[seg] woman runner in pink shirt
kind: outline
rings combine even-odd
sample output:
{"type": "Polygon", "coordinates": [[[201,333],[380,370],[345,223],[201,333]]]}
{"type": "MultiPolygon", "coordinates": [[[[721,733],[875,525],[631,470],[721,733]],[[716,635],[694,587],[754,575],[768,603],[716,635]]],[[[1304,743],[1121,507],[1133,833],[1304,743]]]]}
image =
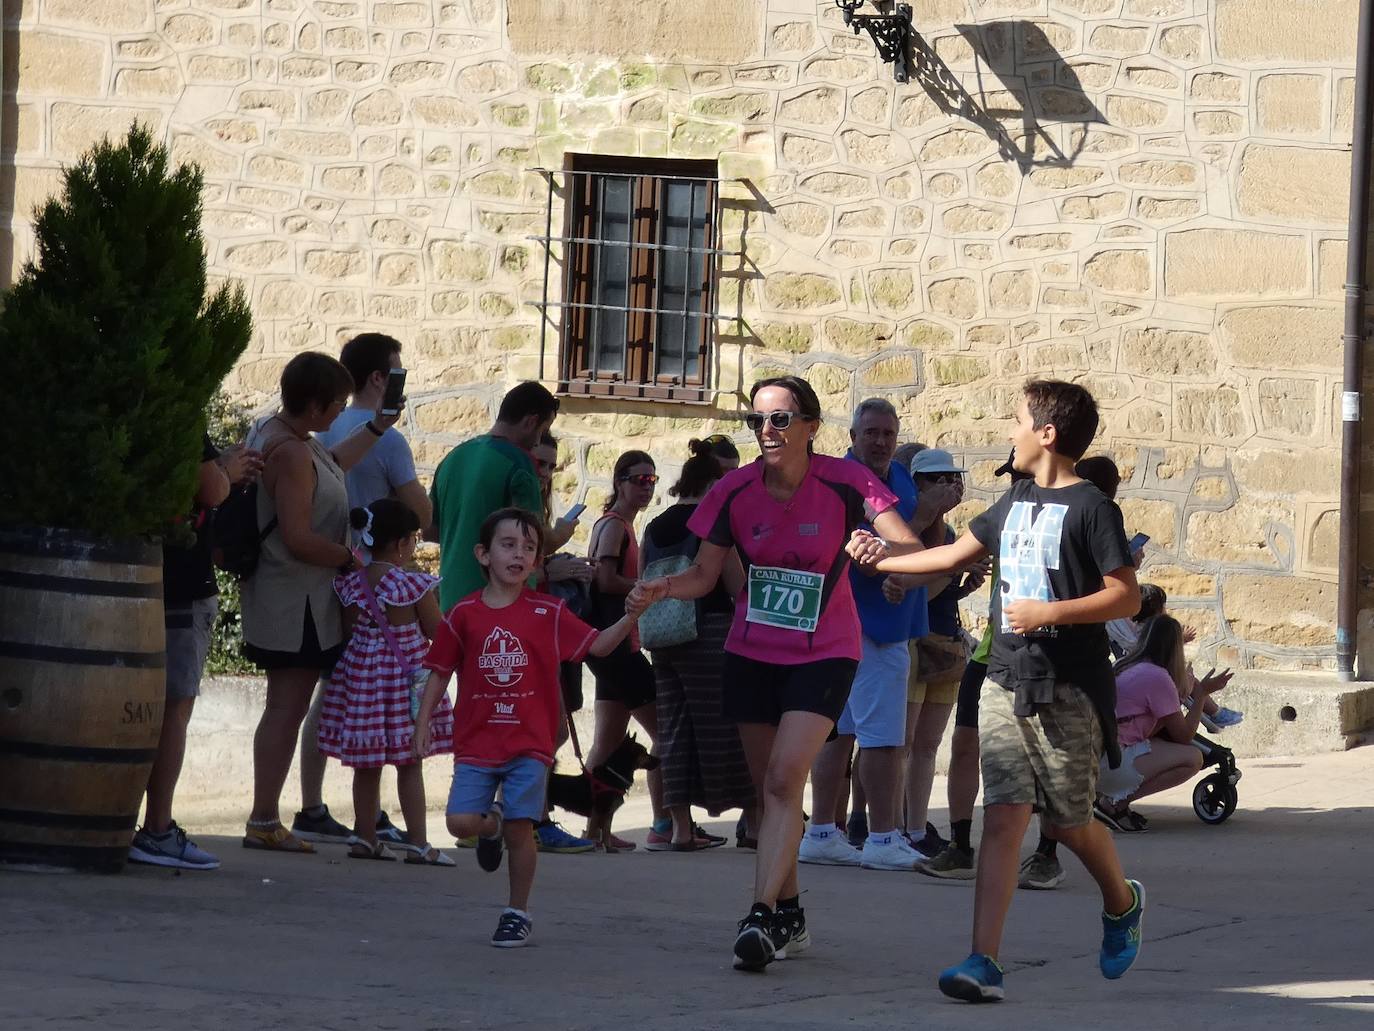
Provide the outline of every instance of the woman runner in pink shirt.
{"type": "Polygon", "coordinates": [[[762,458],[717,480],[687,525],[703,540],[694,565],[684,573],[641,583],[632,599],[648,604],[666,597],[695,600],[717,585],[726,554],[736,547],[745,566],[746,584],[736,599],[723,676],[724,715],[737,723],[762,810],[753,906],[740,925],[734,947],[735,967],[754,971],[811,945],[799,897],[797,863],[803,792],[810,767],[845,705],[860,656],[860,628],[847,574],[846,540],[853,529],[868,520],[886,540],[907,542],[915,539],[895,509],[896,499],[862,464],[812,453],[822,413],[815,392],[804,379],[790,376],[762,380],[751,388],[752,411],[745,420],[758,437],[762,458]]]}

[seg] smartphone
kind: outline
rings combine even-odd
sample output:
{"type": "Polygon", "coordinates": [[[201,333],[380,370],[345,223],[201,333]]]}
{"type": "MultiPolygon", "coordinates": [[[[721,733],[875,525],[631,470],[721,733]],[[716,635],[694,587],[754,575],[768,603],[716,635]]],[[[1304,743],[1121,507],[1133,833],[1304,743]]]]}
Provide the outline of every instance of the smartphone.
{"type": "Polygon", "coordinates": [[[1142,533],[1137,533],[1129,543],[1129,551],[1133,554],[1142,549],[1147,542],[1151,539],[1149,535],[1142,533]]]}
{"type": "Polygon", "coordinates": [[[567,522],[572,522],[577,520],[585,510],[587,506],[581,502],[572,506],[562,519],[567,522]]]}
{"type": "Polygon", "coordinates": [[[381,411],[383,415],[394,415],[399,413],[405,396],[404,392],[407,374],[407,370],[403,368],[391,368],[389,373],[382,403],[381,411]]]}

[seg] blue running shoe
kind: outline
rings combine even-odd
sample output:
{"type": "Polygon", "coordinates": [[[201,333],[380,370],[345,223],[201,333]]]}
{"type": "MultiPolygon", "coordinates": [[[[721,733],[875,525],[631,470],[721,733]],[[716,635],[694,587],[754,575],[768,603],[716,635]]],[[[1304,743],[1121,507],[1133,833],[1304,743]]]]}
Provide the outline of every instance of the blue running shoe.
{"type": "Polygon", "coordinates": [[[550,820],[537,825],[534,832],[538,851],[543,852],[565,854],[578,854],[590,852],[595,849],[595,842],[589,839],[578,837],[568,832],[557,823],[550,820]]]}
{"type": "Polygon", "coordinates": [[[1135,962],[1139,954],[1141,943],[1141,927],[1146,899],[1145,888],[1138,882],[1128,878],[1127,882],[1135,896],[1135,904],[1125,913],[1116,917],[1103,913],[1103,938],[1099,961],[1101,972],[1106,979],[1119,979],[1135,962]]]}
{"type": "Polygon", "coordinates": [[[1003,971],[997,961],[986,955],[973,953],[963,962],[942,972],[938,982],[940,990],[949,997],[972,1003],[1000,1001],[1004,998],[1003,981],[1003,971]]]}

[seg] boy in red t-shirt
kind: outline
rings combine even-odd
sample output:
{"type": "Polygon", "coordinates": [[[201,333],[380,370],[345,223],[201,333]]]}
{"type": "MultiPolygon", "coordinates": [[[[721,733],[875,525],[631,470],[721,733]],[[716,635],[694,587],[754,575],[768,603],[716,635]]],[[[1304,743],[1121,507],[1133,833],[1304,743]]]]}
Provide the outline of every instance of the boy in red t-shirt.
{"type": "Polygon", "coordinates": [[[542,817],[547,777],[554,756],[561,713],[559,663],[607,655],[627,636],[640,611],[629,606],[626,616],[599,634],[567,610],[562,600],[530,591],[525,584],[540,564],[543,541],[539,517],[520,509],[506,508],[493,513],[482,526],[474,553],[488,580],[487,586],[459,601],[440,623],[424,664],[430,671],[413,734],[418,755],[427,751],[430,715],[454,672],[458,671],[458,696],[454,711],[454,776],[447,809],[447,827],[456,837],[478,836],[477,859],[484,870],[495,871],[500,866],[503,840],[510,853],[510,899],[491,941],[497,947],[523,947],[533,927],[526,909],[538,858],[532,825],[542,817]],[[494,801],[499,787],[503,801],[494,801]]]}

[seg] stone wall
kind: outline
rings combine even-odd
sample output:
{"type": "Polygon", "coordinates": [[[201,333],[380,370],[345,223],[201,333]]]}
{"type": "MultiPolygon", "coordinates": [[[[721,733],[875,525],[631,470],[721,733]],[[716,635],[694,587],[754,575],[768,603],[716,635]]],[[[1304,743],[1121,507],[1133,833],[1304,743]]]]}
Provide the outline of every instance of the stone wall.
{"type": "Polygon", "coordinates": [[[727,428],[749,381],[768,369],[802,370],[816,385],[831,417],[822,443],[842,448],[848,408],[871,392],[891,396],[904,413],[906,435],[950,447],[973,464],[975,486],[987,490],[1021,381],[1031,373],[1079,379],[1096,392],[1105,414],[1099,445],[1119,459],[1128,526],[1152,534],[1147,577],[1165,586],[1207,651],[1229,665],[1299,668],[1333,661],[1341,312],[1356,0],[914,0],[929,59],[918,81],[898,86],[868,39],[846,33],[830,0],[630,0],[610,6],[571,0],[6,0],[5,157],[0,202],[13,211],[13,261],[28,256],[30,208],[55,187],[59,165],[136,117],[157,127],[179,159],[200,162],[207,176],[206,234],[213,273],[248,285],[259,325],[232,387],[265,404],[287,356],[306,347],[330,349],[361,326],[387,329],[406,341],[413,396],[406,424],[425,467],[488,421],[504,387],[539,370],[543,251],[526,237],[542,232],[545,182],[532,168],[561,166],[565,151],[718,158],[727,189],[725,244],[745,252],[723,272],[715,407],[568,401],[561,488],[599,491],[620,448],[645,445],[674,467],[688,435],[727,428]]]}

